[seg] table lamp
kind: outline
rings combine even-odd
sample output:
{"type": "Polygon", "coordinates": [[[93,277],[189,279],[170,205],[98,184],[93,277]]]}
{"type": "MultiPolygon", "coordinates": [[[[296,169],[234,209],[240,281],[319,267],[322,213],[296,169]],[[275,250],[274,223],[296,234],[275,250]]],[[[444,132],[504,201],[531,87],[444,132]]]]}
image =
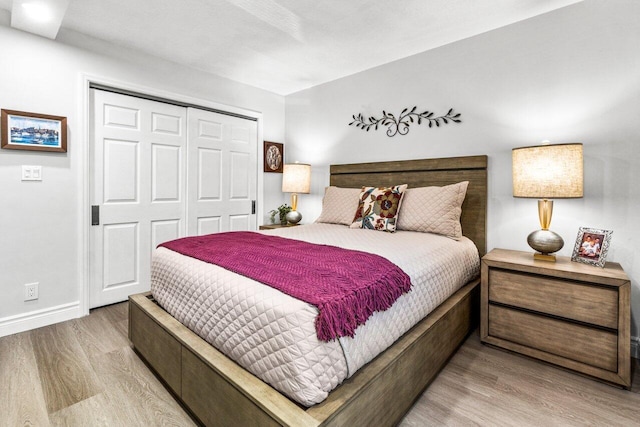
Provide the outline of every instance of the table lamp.
{"type": "Polygon", "coordinates": [[[555,262],[556,258],[553,253],[558,251],[565,245],[562,237],[549,229],[553,210],[553,199],[560,198],[583,198],[583,147],[581,143],[545,145],[516,148],[512,150],[513,197],[538,198],[538,211],[541,228],[529,234],[527,241],[530,247],[537,251],[534,255],[535,259],[555,262]]]}
{"type": "Polygon", "coordinates": [[[295,163],[293,164],[285,164],[283,167],[283,174],[282,191],[291,193],[291,206],[292,210],[286,214],[287,222],[293,224],[297,224],[302,219],[302,215],[297,210],[298,193],[310,193],[311,166],[308,164],[295,163]]]}

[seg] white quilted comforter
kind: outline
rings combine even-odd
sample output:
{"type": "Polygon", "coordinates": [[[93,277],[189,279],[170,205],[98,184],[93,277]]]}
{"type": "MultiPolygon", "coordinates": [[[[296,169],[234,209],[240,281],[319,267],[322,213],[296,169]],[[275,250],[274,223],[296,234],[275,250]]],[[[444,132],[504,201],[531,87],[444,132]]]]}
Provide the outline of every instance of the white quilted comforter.
{"type": "Polygon", "coordinates": [[[464,284],[479,274],[479,256],[473,243],[464,237],[460,242],[432,234],[398,231],[394,234],[329,224],[311,224],[292,228],[262,231],[286,237],[375,253],[388,259],[403,269],[411,278],[412,290],[398,299],[390,309],[376,313],[357,329],[354,338],[345,337],[327,343],[317,340],[314,324],[317,308],[272,288],[214,265],[182,255],[164,248],[157,249],[153,257],[151,291],[158,303],[176,319],[248,370],[290,398],[308,407],[324,400],[330,391],[389,346],[464,284]]]}

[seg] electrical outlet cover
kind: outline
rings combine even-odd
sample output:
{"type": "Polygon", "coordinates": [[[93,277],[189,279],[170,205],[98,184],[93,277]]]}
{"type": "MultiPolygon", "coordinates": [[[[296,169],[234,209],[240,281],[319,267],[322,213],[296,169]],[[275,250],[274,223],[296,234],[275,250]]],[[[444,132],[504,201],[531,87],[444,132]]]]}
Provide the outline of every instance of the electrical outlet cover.
{"type": "Polygon", "coordinates": [[[23,285],[25,286],[25,301],[35,300],[38,299],[38,283],[31,283],[23,285]]]}

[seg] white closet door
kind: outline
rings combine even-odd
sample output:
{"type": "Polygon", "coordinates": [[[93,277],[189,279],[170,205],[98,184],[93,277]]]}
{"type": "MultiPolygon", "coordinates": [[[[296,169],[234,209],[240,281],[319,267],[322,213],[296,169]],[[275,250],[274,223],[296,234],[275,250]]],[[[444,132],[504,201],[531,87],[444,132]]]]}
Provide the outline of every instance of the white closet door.
{"type": "Polygon", "coordinates": [[[95,307],[125,300],[130,294],[148,291],[150,287],[150,263],[152,251],[159,243],[185,235],[186,185],[186,108],[114,93],[91,89],[92,142],[90,146],[92,162],[91,204],[99,207],[99,225],[91,226],[90,307],[95,307]]]}
{"type": "Polygon", "coordinates": [[[252,209],[256,199],[257,177],[257,123],[254,121],[193,108],[188,108],[189,129],[187,231],[189,235],[201,235],[227,231],[256,230],[256,216],[252,209]]]}

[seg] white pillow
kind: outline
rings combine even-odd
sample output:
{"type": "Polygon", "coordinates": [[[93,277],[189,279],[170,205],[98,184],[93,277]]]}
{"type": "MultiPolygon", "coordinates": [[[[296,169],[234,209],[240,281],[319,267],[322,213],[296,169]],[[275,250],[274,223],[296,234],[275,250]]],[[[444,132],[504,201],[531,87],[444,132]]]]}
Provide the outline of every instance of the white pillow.
{"type": "Polygon", "coordinates": [[[321,216],[315,221],[318,223],[327,223],[349,225],[352,223],[355,213],[358,207],[359,197],[361,190],[360,188],[345,188],[330,186],[325,188],[321,216]]]}
{"type": "Polygon", "coordinates": [[[443,235],[456,240],[460,239],[462,235],[462,228],[460,223],[461,209],[469,182],[465,181],[460,183],[439,187],[424,187],[407,189],[403,197],[402,208],[397,224],[397,230],[425,232],[443,235]]]}

